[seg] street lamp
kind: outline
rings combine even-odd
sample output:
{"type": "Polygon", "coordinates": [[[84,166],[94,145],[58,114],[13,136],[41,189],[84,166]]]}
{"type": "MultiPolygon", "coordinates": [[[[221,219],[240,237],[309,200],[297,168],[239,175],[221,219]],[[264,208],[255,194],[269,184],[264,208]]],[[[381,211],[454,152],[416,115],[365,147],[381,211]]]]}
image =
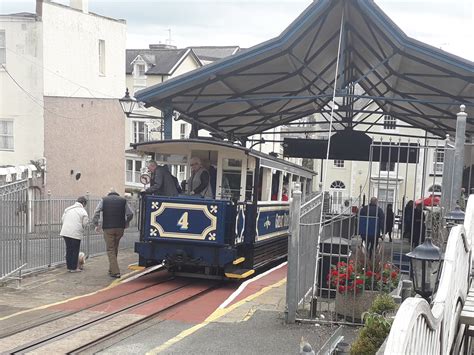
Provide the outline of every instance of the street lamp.
{"type": "Polygon", "coordinates": [[[456,205],[455,209],[450,212],[444,217],[445,219],[447,229],[450,231],[452,227],[459,224],[463,224],[465,217],[465,212],[461,210],[460,206],[456,205]]]}
{"type": "Polygon", "coordinates": [[[427,237],[424,242],[424,243],[418,246],[412,251],[406,255],[410,258],[410,262],[411,266],[410,271],[410,276],[413,282],[415,291],[424,298],[428,300],[435,291],[435,287],[440,273],[440,267],[442,254],[440,248],[432,244],[431,238],[427,237]]]}
{"type": "Polygon", "coordinates": [[[135,106],[137,102],[136,99],[130,96],[128,88],[126,88],[125,96],[119,100],[120,103],[123,111],[128,118],[132,113],[135,106]]]}

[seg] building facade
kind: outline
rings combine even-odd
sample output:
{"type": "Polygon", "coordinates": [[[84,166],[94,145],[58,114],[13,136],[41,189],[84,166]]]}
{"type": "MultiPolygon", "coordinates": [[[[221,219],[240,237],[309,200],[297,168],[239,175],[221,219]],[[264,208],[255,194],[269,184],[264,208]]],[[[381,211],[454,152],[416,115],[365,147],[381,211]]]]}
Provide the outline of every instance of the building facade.
{"type": "Polygon", "coordinates": [[[4,61],[0,75],[3,90],[1,95],[0,120],[7,138],[3,138],[0,153],[1,163],[10,166],[21,166],[33,160],[45,171],[43,191],[50,191],[55,196],[76,196],[81,194],[102,195],[112,187],[120,192],[124,191],[123,171],[124,165],[124,143],[125,121],[118,99],[123,95],[123,85],[125,78],[122,65],[125,54],[126,21],[113,19],[88,12],[87,0],[72,0],[69,6],[47,1],[37,0],[37,13],[4,15],[0,16],[0,43],[5,49],[4,61]]]}

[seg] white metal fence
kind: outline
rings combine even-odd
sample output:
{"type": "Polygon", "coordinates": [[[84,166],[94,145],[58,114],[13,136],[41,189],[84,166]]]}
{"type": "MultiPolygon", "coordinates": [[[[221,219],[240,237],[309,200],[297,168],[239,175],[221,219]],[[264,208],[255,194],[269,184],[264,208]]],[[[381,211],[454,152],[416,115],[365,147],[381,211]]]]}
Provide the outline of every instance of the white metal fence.
{"type": "Polygon", "coordinates": [[[384,350],[383,354],[437,354],[462,353],[463,349],[462,337],[457,337],[464,332],[459,323],[460,312],[467,296],[472,262],[471,248],[474,236],[474,195],[470,195],[466,211],[466,219],[463,226],[457,226],[452,229],[449,236],[438,289],[431,306],[423,298],[410,298],[404,301],[397,313],[384,350]]]}
{"type": "MultiPolygon", "coordinates": [[[[4,192],[0,197],[0,280],[13,276],[21,277],[23,273],[47,268],[65,263],[65,244],[63,239],[59,234],[61,227],[61,218],[65,209],[75,203],[75,199],[53,197],[49,194],[43,198],[28,197],[28,189],[26,184],[19,186],[13,191],[4,192]]],[[[102,234],[96,232],[91,225],[86,231],[81,243],[81,250],[88,256],[92,256],[105,253],[106,249],[102,234]]],[[[134,242],[138,240],[138,234],[136,214],[138,210],[138,201],[132,199],[129,203],[134,212],[135,216],[120,243],[121,248],[133,248],[134,242]]],[[[95,209],[101,198],[88,197],[88,203],[85,207],[91,220],[95,209]]]]}

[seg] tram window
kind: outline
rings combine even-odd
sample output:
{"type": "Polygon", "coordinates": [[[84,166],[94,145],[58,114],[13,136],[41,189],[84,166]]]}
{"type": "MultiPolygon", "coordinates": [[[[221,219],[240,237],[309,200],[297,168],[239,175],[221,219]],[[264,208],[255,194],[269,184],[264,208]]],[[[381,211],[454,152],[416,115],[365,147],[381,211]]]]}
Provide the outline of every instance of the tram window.
{"type": "Polygon", "coordinates": [[[221,188],[221,198],[226,199],[231,199],[238,200],[240,199],[242,160],[238,159],[232,159],[224,158],[223,161],[222,175],[221,188]]]}
{"type": "Polygon", "coordinates": [[[246,185],[245,196],[245,200],[248,201],[252,201],[253,197],[253,188],[254,178],[253,173],[251,170],[247,170],[246,185]]]}
{"type": "Polygon", "coordinates": [[[274,201],[278,200],[279,186],[280,175],[280,171],[276,171],[276,172],[272,174],[272,183],[271,200],[274,201]]]}

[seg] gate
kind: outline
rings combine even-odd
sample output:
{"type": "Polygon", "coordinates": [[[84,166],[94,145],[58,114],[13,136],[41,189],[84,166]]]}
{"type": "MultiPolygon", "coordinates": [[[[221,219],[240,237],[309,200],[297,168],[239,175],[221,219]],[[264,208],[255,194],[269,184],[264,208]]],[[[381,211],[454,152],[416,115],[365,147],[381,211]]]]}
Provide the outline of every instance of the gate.
{"type": "Polygon", "coordinates": [[[0,280],[11,277],[15,273],[25,267],[23,250],[24,238],[26,232],[28,199],[28,181],[24,180],[8,184],[0,187],[0,280]]]}
{"type": "MultiPolygon", "coordinates": [[[[0,187],[0,280],[11,278],[15,275],[21,279],[23,273],[44,269],[65,263],[65,245],[63,238],[59,235],[62,224],[61,220],[64,210],[75,203],[76,199],[72,198],[57,198],[48,193],[45,197],[35,196],[28,190],[28,181],[24,180],[0,187]]],[[[88,256],[92,256],[102,254],[106,251],[102,233],[96,233],[92,226],[85,229],[85,234],[81,242],[81,250],[88,256]]],[[[128,200],[135,217],[121,239],[120,248],[131,248],[138,239],[137,220],[138,200],[128,200]]],[[[96,207],[101,199],[87,196],[88,203],[86,209],[91,220],[96,207]]]]}
{"type": "Polygon", "coordinates": [[[443,202],[448,194],[441,196],[441,191],[450,191],[452,203],[447,202],[446,209],[450,210],[455,202],[459,203],[463,198],[461,191],[453,191],[452,168],[446,167],[454,153],[454,147],[451,141],[421,139],[415,141],[395,142],[391,140],[373,142],[370,148],[370,158],[366,165],[366,176],[358,190],[358,195],[348,197],[347,202],[338,209],[326,208],[321,222],[318,211],[322,204],[322,194],[313,202],[315,207],[311,209],[301,204],[300,194],[294,193],[291,208],[293,215],[288,257],[287,310],[288,323],[297,320],[321,323],[360,324],[363,312],[367,310],[377,294],[394,290],[403,274],[408,276],[410,266],[406,254],[422,242],[429,235],[438,246],[444,247],[447,237],[442,226],[443,202]]]}

